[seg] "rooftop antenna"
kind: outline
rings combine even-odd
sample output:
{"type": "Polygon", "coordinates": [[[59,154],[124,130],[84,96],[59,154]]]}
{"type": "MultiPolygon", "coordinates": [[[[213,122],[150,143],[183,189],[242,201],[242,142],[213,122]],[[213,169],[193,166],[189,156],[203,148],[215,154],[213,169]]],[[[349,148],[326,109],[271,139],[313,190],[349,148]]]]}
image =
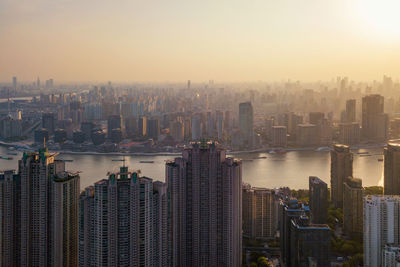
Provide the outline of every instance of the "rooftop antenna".
{"type": "Polygon", "coordinates": [[[126,159],[125,161],[125,155],[123,155],[123,160],[122,158],[123,163],[123,167],[125,167],[125,163],[126,159]]]}
{"type": "Polygon", "coordinates": [[[43,137],[43,148],[46,148],[46,137],[43,137]]]}

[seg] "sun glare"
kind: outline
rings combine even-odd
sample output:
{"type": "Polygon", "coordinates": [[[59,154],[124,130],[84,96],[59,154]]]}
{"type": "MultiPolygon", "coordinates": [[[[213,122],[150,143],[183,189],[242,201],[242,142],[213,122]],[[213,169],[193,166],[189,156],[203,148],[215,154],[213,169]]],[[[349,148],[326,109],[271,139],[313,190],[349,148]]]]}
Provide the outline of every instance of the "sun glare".
{"type": "Polygon", "coordinates": [[[356,2],[358,3],[357,9],[360,13],[361,18],[361,22],[367,27],[366,30],[375,36],[377,35],[383,38],[392,39],[400,39],[400,18],[399,14],[400,6],[400,1],[396,0],[385,0],[381,1],[377,0],[361,0],[356,2]]]}

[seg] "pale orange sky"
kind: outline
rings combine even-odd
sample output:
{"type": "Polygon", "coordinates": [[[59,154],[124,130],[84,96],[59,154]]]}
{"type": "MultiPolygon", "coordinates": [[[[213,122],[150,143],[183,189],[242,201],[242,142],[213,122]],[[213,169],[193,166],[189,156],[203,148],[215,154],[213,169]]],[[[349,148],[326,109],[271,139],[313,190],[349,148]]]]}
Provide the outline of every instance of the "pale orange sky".
{"type": "Polygon", "coordinates": [[[211,79],[218,81],[252,81],[256,80],[273,81],[285,79],[300,80],[323,80],[338,76],[348,76],[356,80],[367,80],[380,79],[385,74],[396,78],[400,77],[400,17],[396,14],[400,8],[399,0],[282,0],[278,1],[266,0],[240,1],[236,0],[202,1],[162,0],[135,1],[121,0],[117,1],[101,0],[0,0],[0,81],[10,82],[13,75],[24,81],[34,81],[38,75],[43,80],[51,77],[58,81],[113,81],[117,82],[146,81],[205,81],[211,79]]]}

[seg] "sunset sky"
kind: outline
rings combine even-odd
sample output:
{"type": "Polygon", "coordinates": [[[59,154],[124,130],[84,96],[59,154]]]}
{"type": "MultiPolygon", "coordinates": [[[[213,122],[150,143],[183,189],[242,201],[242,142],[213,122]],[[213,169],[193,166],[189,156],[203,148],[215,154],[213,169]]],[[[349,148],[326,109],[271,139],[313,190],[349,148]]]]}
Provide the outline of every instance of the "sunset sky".
{"type": "Polygon", "coordinates": [[[210,0],[200,1],[166,0],[128,1],[92,0],[0,0],[0,82],[10,82],[12,75],[23,81],[34,81],[38,75],[43,80],[51,77],[60,82],[85,81],[114,81],[118,82],[143,81],[203,81],[211,79],[218,81],[277,81],[286,79],[314,81],[331,79],[336,76],[347,76],[356,80],[367,80],[380,79],[385,74],[396,79],[400,77],[400,15],[400,1],[394,0],[281,0],[277,1],[267,0],[210,0]]]}

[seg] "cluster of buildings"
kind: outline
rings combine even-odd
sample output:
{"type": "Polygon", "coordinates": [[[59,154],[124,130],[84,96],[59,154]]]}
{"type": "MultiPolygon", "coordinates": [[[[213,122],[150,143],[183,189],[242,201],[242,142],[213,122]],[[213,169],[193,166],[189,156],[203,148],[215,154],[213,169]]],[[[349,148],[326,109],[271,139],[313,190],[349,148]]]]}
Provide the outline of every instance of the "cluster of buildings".
{"type": "Polygon", "coordinates": [[[215,140],[232,150],[249,150],[261,148],[310,147],[330,146],[333,142],[352,146],[370,142],[379,143],[400,136],[400,120],[396,115],[400,108],[400,103],[397,99],[398,94],[384,88],[395,86],[393,82],[388,84],[386,76],[383,82],[372,85],[351,83],[347,78],[339,78],[335,83],[304,85],[297,83],[287,83],[262,86],[251,84],[244,91],[240,85],[223,85],[219,87],[213,83],[187,86],[177,85],[158,86],[148,85],[107,85],[90,87],[86,85],[71,86],[63,85],[54,86],[54,81],[50,78],[43,87],[39,79],[31,85],[25,85],[29,90],[13,81],[12,85],[2,89],[14,92],[13,96],[17,96],[22,92],[31,92],[32,99],[14,99],[0,103],[0,138],[7,140],[27,139],[41,144],[45,137],[49,147],[56,150],[93,151],[105,152],[126,151],[133,152],[148,151],[179,151],[190,142],[206,138],[215,140]],[[18,117],[13,115],[18,110],[22,110],[18,117]],[[359,87],[366,88],[363,93],[359,87]]]}
{"type": "Polygon", "coordinates": [[[242,259],[242,191],[241,162],[227,157],[224,149],[211,142],[202,141],[194,144],[183,151],[182,156],[166,163],[166,183],[155,181],[123,166],[117,173],[109,173],[107,177],[86,188],[81,192],[79,186],[80,174],[65,171],[65,162],[56,159],[56,154],[48,152],[47,147],[35,152],[24,153],[17,170],[4,171],[0,176],[0,266],[180,266],[240,266],[242,259]]]}

